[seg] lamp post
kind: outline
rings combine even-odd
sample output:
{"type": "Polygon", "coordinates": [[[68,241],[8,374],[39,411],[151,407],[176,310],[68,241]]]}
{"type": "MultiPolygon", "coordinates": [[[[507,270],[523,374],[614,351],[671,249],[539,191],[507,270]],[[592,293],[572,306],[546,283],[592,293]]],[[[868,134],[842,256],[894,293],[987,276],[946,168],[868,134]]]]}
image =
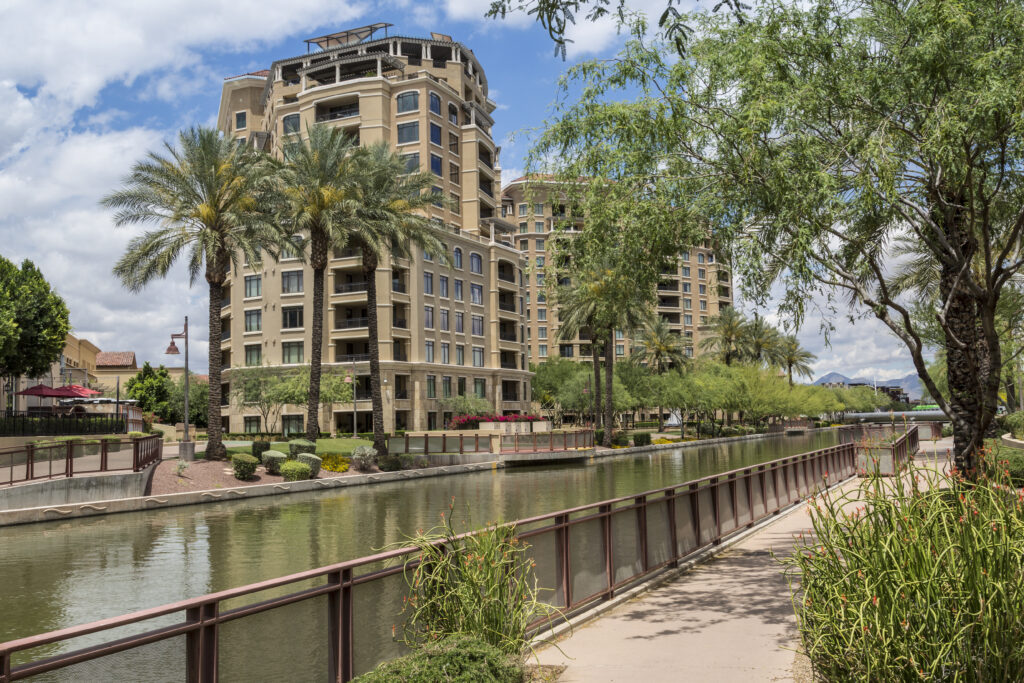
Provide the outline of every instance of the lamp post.
{"type": "Polygon", "coordinates": [[[188,356],[188,317],[185,316],[183,333],[178,334],[172,333],[170,344],[165,353],[169,355],[176,355],[180,353],[175,343],[174,339],[184,339],[184,429],[183,440],[179,447],[179,457],[185,461],[192,461],[194,457],[194,443],[189,438],[189,379],[188,356]]]}

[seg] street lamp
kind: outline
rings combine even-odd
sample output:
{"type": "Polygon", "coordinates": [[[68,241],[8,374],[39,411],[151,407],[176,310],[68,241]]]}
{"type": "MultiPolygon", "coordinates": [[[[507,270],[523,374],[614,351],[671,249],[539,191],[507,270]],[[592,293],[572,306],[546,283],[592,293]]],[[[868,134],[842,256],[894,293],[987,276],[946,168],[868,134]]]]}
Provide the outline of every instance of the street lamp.
{"type": "Polygon", "coordinates": [[[184,430],[183,441],[179,446],[179,455],[182,460],[190,461],[194,459],[194,443],[189,440],[189,421],[190,417],[189,406],[189,379],[188,356],[188,317],[185,316],[183,333],[178,334],[172,333],[170,344],[164,354],[176,356],[180,353],[175,343],[174,339],[184,339],[184,430]]]}

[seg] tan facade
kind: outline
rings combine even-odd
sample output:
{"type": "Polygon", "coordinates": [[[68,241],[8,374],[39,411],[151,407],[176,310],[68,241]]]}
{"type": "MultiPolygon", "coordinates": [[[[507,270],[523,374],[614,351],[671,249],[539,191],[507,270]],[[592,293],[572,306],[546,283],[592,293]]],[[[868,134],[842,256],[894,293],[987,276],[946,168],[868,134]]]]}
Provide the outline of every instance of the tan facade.
{"type": "MultiPolygon", "coordinates": [[[[407,158],[410,166],[436,175],[436,191],[450,199],[452,207],[432,208],[429,213],[448,249],[451,266],[443,266],[419,253],[377,269],[376,282],[385,430],[441,428],[445,419],[441,399],[461,393],[484,396],[498,413],[528,411],[530,373],[526,359],[523,272],[525,262],[512,241],[514,226],[500,219],[498,150],[490,136],[494,105],[487,97],[487,81],[471,50],[436,33],[432,39],[397,37],[347,44],[343,33],[320,42],[329,49],[275,62],[268,71],[236,77],[225,82],[218,122],[224,133],[280,157],[288,145],[301,139],[315,122],[344,128],[363,145],[386,141],[407,158]]],[[[295,257],[242,266],[233,271],[222,303],[224,388],[230,392],[231,368],[258,365],[297,367],[307,363],[311,342],[312,270],[295,257]]],[[[323,356],[326,372],[353,373],[357,376],[356,419],[359,431],[370,431],[367,295],[359,255],[346,250],[334,253],[327,270],[323,356]]],[[[222,414],[228,432],[258,431],[257,413],[226,404],[222,414]]],[[[321,419],[324,430],[352,432],[352,403],[332,405],[321,419]]],[[[283,411],[288,430],[297,430],[306,410],[303,406],[289,406],[283,411]]]]}
{"type": "MultiPolygon", "coordinates": [[[[557,306],[546,301],[543,280],[551,238],[556,225],[564,227],[558,235],[571,235],[583,229],[584,219],[571,217],[564,198],[553,187],[546,193],[535,179],[519,178],[508,184],[502,193],[502,211],[506,221],[515,223],[515,243],[527,261],[527,337],[529,362],[538,363],[554,356],[590,360],[590,339],[559,340],[557,306]]],[[[732,306],[732,287],[728,271],[719,267],[713,251],[705,245],[681,254],[675,267],[666,270],[658,287],[656,311],[669,325],[671,331],[684,337],[687,355],[694,356],[701,354],[702,327],[723,308],[732,306]]],[[[634,341],[623,330],[616,333],[615,352],[618,358],[629,357],[634,341]]]]}
{"type": "Polygon", "coordinates": [[[98,380],[96,359],[100,350],[92,342],[67,334],[65,346],[60,356],[52,365],[48,374],[36,378],[18,377],[8,386],[6,382],[0,382],[0,406],[17,411],[23,411],[40,406],[49,406],[53,404],[53,399],[13,395],[18,392],[38,384],[54,387],[74,384],[97,389],[98,380]]]}

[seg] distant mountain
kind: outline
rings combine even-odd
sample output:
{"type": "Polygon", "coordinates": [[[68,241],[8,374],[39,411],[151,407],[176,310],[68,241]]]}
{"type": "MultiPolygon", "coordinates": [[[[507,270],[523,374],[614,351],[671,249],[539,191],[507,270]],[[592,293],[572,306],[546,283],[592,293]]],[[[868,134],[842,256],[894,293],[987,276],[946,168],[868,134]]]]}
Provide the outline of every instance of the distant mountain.
{"type": "MultiPolygon", "coordinates": [[[[919,377],[915,374],[909,374],[902,378],[880,381],[879,384],[892,385],[899,385],[908,395],[912,399],[921,398],[923,391],[923,387],[919,377]]],[[[850,378],[838,372],[829,372],[813,382],[813,384],[818,385],[829,383],[843,383],[847,384],[854,383],[872,384],[872,380],[860,377],[850,378]]]]}

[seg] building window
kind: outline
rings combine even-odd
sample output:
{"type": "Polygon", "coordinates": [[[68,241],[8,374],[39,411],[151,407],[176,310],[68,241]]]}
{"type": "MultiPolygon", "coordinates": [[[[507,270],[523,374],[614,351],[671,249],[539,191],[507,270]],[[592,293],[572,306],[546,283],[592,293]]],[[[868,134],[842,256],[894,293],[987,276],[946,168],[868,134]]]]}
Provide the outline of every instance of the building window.
{"type": "Polygon", "coordinates": [[[245,366],[258,366],[262,364],[262,356],[261,354],[262,348],[259,344],[253,345],[245,345],[245,366]]]}
{"type": "Polygon", "coordinates": [[[401,155],[401,159],[405,162],[405,168],[407,173],[415,173],[419,171],[420,165],[418,152],[401,155]]]}
{"type": "Polygon", "coordinates": [[[535,251],[544,251],[545,247],[545,239],[535,239],[535,251]]]}
{"type": "Polygon", "coordinates": [[[684,277],[691,277],[691,268],[688,266],[683,266],[682,271],[683,278],[684,277]]]}
{"type": "Polygon", "coordinates": [[[547,326],[538,326],[538,339],[547,339],[547,326]]]}
{"type": "Polygon", "coordinates": [[[538,287],[543,287],[545,282],[544,274],[542,273],[537,273],[536,276],[536,283],[538,287]]]}
{"type": "Polygon", "coordinates": [[[404,113],[418,110],[418,92],[406,92],[396,96],[397,110],[398,113],[404,113]]]}
{"type": "Polygon", "coordinates": [[[282,431],[285,436],[304,434],[304,415],[284,415],[282,418],[282,431]]]}
{"type": "Polygon", "coordinates": [[[472,363],[474,367],[484,367],[484,351],[483,347],[473,347],[472,352],[472,363]]]}
{"type": "Polygon", "coordinates": [[[548,348],[546,344],[540,344],[538,347],[538,353],[539,357],[543,358],[547,357],[548,353],[548,348]]]}
{"type": "Polygon", "coordinates": [[[244,316],[245,332],[260,332],[262,328],[262,311],[257,309],[258,310],[248,310],[244,312],[244,316]]]}
{"type": "Polygon", "coordinates": [[[567,358],[572,358],[574,355],[574,346],[571,344],[563,344],[559,346],[559,352],[560,356],[567,358]]]}
{"type": "Polygon", "coordinates": [[[247,128],[247,119],[246,112],[237,112],[235,115],[235,126],[236,130],[241,130],[247,128]]]}
{"type": "Polygon", "coordinates": [[[689,261],[690,255],[688,251],[685,251],[681,253],[681,260],[684,261],[689,261]]]}
{"type": "Polygon", "coordinates": [[[450,344],[447,342],[441,342],[440,346],[441,350],[441,363],[446,364],[450,364],[450,344]]]}
{"type": "Polygon", "coordinates": [[[543,291],[539,291],[537,295],[537,303],[546,303],[546,295],[543,291]]]}
{"type": "Polygon", "coordinates": [[[471,303],[474,304],[482,305],[482,286],[478,284],[472,284],[472,282],[470,286],[471,292],[471,303]]]}
{"type": "Polygon", "coordinates": [[[700,324],[702,325],[706,325],[708,321],[708,316],[704,315],[700,315],[700,324]]]}
{"type": "Polygon", "coordinates": [[[451,124],[458,125],[459,116],[458,115],[458,107],[453,103],[448,104],[448,118],[451,124]]]}
{"type": "Polygon", "coordinates": [[[473,315],[471,318],[471,326],[472,324],[471,333],[474,335],[479,336],[483,336],[484,333],[483,316],[473,315]]]}
{"type": "Polygon", "coordinates": [[[698,253],[697,257],[697,261],[700,265],[701,264],[705,263],[705,254],[703,253],[698,253]]]}
{"type": "Polygon", "coordinates": [[[703,311],[707,311],[707,302],[706,300],[702,300],[698,303],[700,303],[700,310],[703,311]]]}
{"type": "Polygon", "coordinates": [[[442,398],[450,398],[452,395],[452,382],[450,376],[442,376],[442,398]]]}
{"type": "Polygon", "coordinates": [[[439,115],[441,114],[441,99],[438,95],[434,93],[429,93],[429,110],[433,113],[439,115]]]}
{"type": "Polygon", "coordinates": [[[474,395],[478,398],[486,398],[486,379],[480,378],[474,378],[474,395]]]}
{"type": "Polygon", "coordinates": [[[449,280],[448,276],[441,275],[439,278],[439,296],[447,298],[449,295],[449,280]]]}
{"type": "Polygon", "coordinates": [[[442,170],[443,166],[441,157],[432,153],[430,156],[430,171],[434,174],[439,177],[443,177],[443,172],[442,170]]]}
{"type": "Polygon", "coordinates": [[[543,256],[537,256],[536,259],[536,266],[539,267],[544,267],[545,263],[545,257],[543,256]]]}
{"type": "Polygon", "coordinates": [[[450,192],[450,198],[451,204],[449,208],[452,214],[458,216],[461,212],[461,199],[460,195],[454,192],[450,192]]]}
{"type": "Polygon", "coordinates": [[[520,217],[529,215],[528,214],[529,207],[528,204],[523,203],[518,205],[518,214],[520,217]]]}
{"type": "Polygon", "coordinates": [[[691,309],[692,307],[692,299],[688,298],[684,298],[683,302],[684,304],[684,309],[691,309]]]}
{"type": "Polygon", "coordinates": [[[706,270],[703,268],[698,268],[698,279],[706,279],[706,270]]]}
{"type": "Polygon", "coordinates": [[[684,324],[687,325],[692,325],[692,315],[690,314],[684,314],[684,324]]]}
{"type": "Polygon", "coordinates": [[[434,341],[425,341],[425,362],[434,362],[434,341]]]}
{"type": "Polygon", "coordinates": [[[478,274],[482,274],[482,258],[480,254],[474,253],[470,253],[470,272],[478,274]]]}
{"type": "Polygon", "coordinates": [[[693,347],[685,347],[685,355],[688,357],[692,358],[694,354],[694,352],[693,347]]]}
{"type": "Polygon", "coordinates": [[[533,211],[534,215],[543,215],[544,211],[544,203],[535,203],[533,206],[533,211]]]}
{"type": "Polygon", "coordinates": [[[433,294],[433,273],[424,273],[424,294],[433,294]]]}
{"type": "Polygon", "coordinates": [[[519,250],[524,252],[528,251],[528,240],[524,239],[520,240],[519,241],[519,250]]]}
{"type": "Polygon", "coordinates": [[[303,327],[303,306],[296,306],[294,307],[282,307],[282,329],[294,329],[303,327]]]}
{"type": "Polygon", "coordinates": [[[541,221],[534,221],[534,233],[544,233],[544,223],[541,221]]]}
{"type": "Polygon", "coordinates": [[[616,347],[616,355],[619,356],[624,356],[624,345],[622,344],[617,344],[616,347]]]}
{"type": "Polygon", "coordinates": [[[684,282],[683,285],[683,290],[682,288],[683,293],[689,293],[692,291],[691,288],[691,284],[687,282],[684,282]]]}
{"type": "Polygon", "coordinates": [[[426,398],[436,398],[436,376],[432,375],[426,375],[426,398]]]}
{"type": "Polygon", "coordinates": [[[424,324],[425,328],[430,329],[434,328],[434,306],[424,306],[424,324]]]}
{"type": "Polygon", "coordinates": [[[462,269],[462,258],[463,254],[461,248],[456,247],[453,252],[453,267],[457,269],[462,269]]]}
{"type": "Polygon", "coordinates": [[[519,233],[522,234],[526,234],[528,231],[528,223],[526,222],[520,222],[519,225],[519,233]]]}
{"type": "Polygon", "coordinates": [[[409,122],[407,123],[399,124],[397,128],[398,144],[412,143],[419,141],[418,122],[409,122]]]}
{"type": "Polygon", "coordinates": [[[704,284],[699,284],[699,294],[702,295],[706,295],[707,293],[707,286],[704,284]]]}
{"type": "Polygon", "coordinates": [[[429,128],[430,142],[440,147],[442,143],[442,130],[440,126],[434,123],[430,123],[429,128]]]}
{"type": "Polygon", "coordinates": [[[303,271],[282,272],[282,294],[303,293],[303,271]]]}
{"type": "Polygon", "coordinates": [[[300,114],[290,114],[282,118],[283,132],[285,135],[298,134],[300,131],[300,114]]]}
{"type": "Polygon", "coordinates": [[[464,333],[464,312],[455,312],[455,333],[464,333]]]}
{"type": "Polygon", "coordinates": [[[440,309],[440,329],[443,331],[449,331],[449,309],[440,309]]]}
{"type": "Polygon", "coordinates": [[[463,281],[459,279],[454,279],[454,299],[457,301],[463,301],[463,281]]]}
{"type": "Polygon", "coordinates": [[[261,280],[261,275],[254,275],[252,276],[246,276],[244,280],[244,294],[245,298],[251,298],[260,297],[262,293],[261,280]]]}
{"type": "Polygon", "coordinates": [[[291,244],[286,244],[282,245],[279,251],[278,260],[297,259],[302,245],[302,240],[301,236],[295,235],[290,238],[291,244]]]}
{"type": "Polygon", "coordinates": [[[449,147],[449,153],[455,156],[459,156],[459,136],[450,132],[448,137],[449,141],[448,149],[449,147]]]}
{"type": "Polygon", "coordinates": [[[461,366],[465,364],[464,351],[464,345],[458,344],[460,345],[456,345],[456,364],[461,366]]]}
{"type": "Polygon", "coordinates": [[[537,309],[537,320],[540,321],[546,321],[546,309],[542,308],[538,308],[540,309],[537,309]]]}
{"type": "Polygon", "coordinates": [[[245,433],[260,433],[261,420],[260,416],[245,416],[243,419],[243,428],[245,433]]]}
{"type": "Polygon", "coordinates": [[[303,341],[297,341],[295,342],[282,342],[282,364],[300,364],[304,362],[303,351],[303,341]]]}

